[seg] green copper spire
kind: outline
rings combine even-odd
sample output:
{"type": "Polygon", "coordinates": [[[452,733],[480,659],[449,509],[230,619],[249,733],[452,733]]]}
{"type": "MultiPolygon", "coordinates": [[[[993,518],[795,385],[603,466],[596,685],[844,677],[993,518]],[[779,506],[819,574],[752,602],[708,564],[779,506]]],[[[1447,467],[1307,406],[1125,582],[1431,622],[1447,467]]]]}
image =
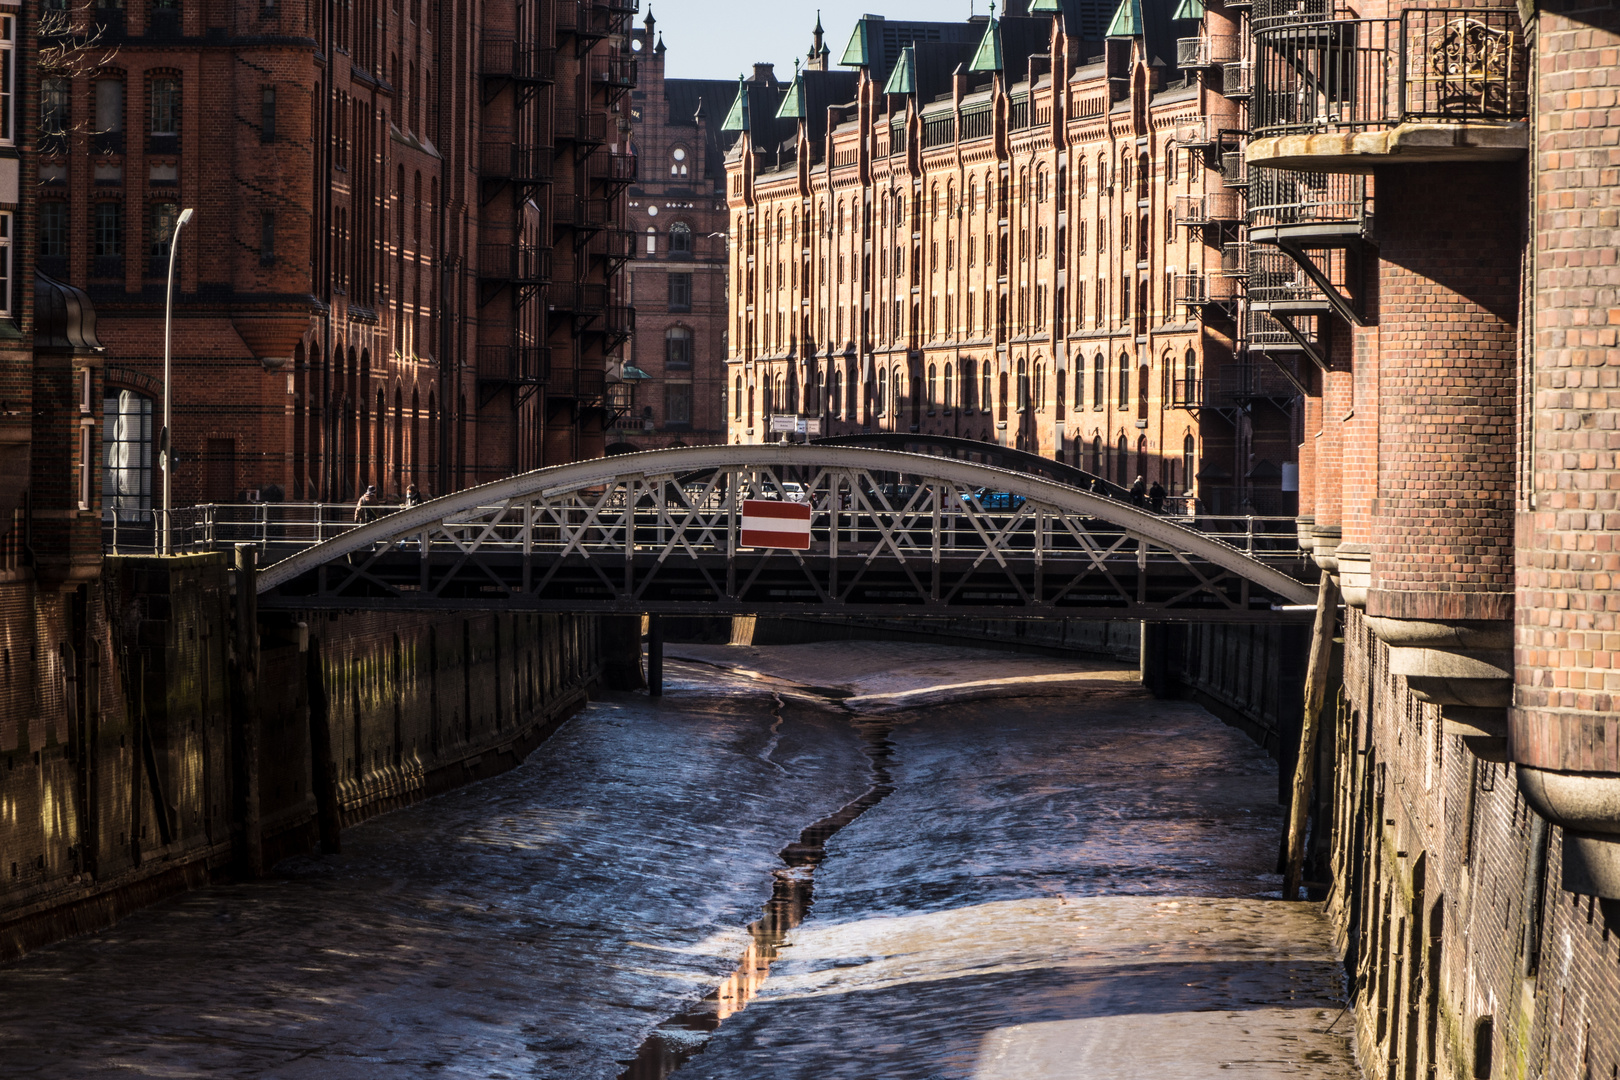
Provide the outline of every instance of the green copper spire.
{"type": "Polygon", "coordinates": [[[902,51],[884,88],[884,93],[904,95],[916,93],[916,61],[914,45],[908,45],[902,51]]]}
{"type": "Polygon", "coordinates": [[[1202,0],[1181,0],[1171,16],[1172,20],[1202,21],[1205,14],[1205,7],[1202,0]]]}
{"type": "Polygon", "coordinates": [[[841,66],[867,67],[871,62],[871,52],[868,31],[868,20],[862,19],[857,22],[853,33],[840,62],[841,66]]]}
{"type": "Polygon", "coordinates": [[[1140,0],[1121,0],[1120,6],[1116,11],[1110,23],[1105,36],[1109,38],[1133,38],[1143,35],[1143,21],[1140,0]]]}
{"type": "Polygon", "coordinates": [[[1028,10],[1031,15],[1042,14],[1062,14],[1061,0],[1031,0],[1028,10]]]}
{"type": "Polygon", "coordinates": [[[721,127],[721,131],[750,131],[750,113],[747,88],[744,77],[740,75],[738,83],[738,94],[721,127]]]}
{"type": "Polygon", "coordinates": [[[991,3],[990,8],[991,14],[983,37],[968,67],[968,71],[981,72],[1000,71],[1004,68],[999,20],[995,18],[995,4],[991,3]]]}
{"type": "Polygon", "coordinates": [[[776,114],[777,119],[797,120],[806,118],[806,110],[803,73],[798,69],[798,61],[795,59],[795,74],[794,79],[776,114]]]}

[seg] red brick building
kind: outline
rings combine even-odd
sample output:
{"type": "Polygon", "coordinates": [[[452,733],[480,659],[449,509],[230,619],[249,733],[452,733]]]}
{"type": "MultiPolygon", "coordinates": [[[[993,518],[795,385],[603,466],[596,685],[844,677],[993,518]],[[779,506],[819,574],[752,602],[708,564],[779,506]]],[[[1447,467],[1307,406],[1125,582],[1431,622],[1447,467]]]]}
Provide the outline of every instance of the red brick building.
{"type": "Polygon", "coordinates": [[[1019,0],[1001,14],[954,23],[861,19],[840,56],[841,72],[814,61],[787,86],[756,77],[742,86],[726,122],[732,220],[731,435],[737,441],[769,440],[772,413],[817,414],[828,432],[905,431],[976,439],[1055,457],[1127,486],[1139,475],[1216,513],[1292,514],[1304,348],[1248,303],[1240,284],[1249,274],[1240,136],[1249,86],[1236,54],[1178,53],[1177,34],[1194,34],[1205,11],[1200,4],[1128,3],[1110,14],[1071,0],[1019,0]]]}
{"type": "Polygon", "coordinates": [[[112,447],[126,466],[108,473],[109,494],[131,511],[149,506],[153,481],[147,415],[161,401],[163,310],[169,239],[181,207],[197,214],[180,239],[173,339],[175,504],[239,500],[274,487],[290,499],[348,500],[369,484],[392,496],[413,483],[430,493],[602,451],[602,432],[622,405],[618,358],[632,326],[621,270],[631,253],[623,226],[624,189],[635,177],[619,104],[635,82],[627,31],[633,0],[575,0],[543,7],[392,0],[312,9],[268,2],[219,9],[162,0],[151,5],[101,5],[72,12],[78,34],[101,42],[99,59],[43,81],[38,255],[42,271],[87,292],[99,316],[108,402],[118,401],[131,442],[112,447]]]}
{"type": "Polygon", "coordinates": [[[665,78],[665,47],[650,12],[631,40],[638,59],[638,86],[631,96],[632,139],[641,171],[628,196],[627,223],[637,245],[636,260],[626,270],[629,296],[637,314],[637,332],[626,358],[637,374],[635,407],[610,436],[616,447],[637,449],[724,442],[725,357],[727,324],[725,176],[720,122],[736,90],[734,82],[665,78]]]}

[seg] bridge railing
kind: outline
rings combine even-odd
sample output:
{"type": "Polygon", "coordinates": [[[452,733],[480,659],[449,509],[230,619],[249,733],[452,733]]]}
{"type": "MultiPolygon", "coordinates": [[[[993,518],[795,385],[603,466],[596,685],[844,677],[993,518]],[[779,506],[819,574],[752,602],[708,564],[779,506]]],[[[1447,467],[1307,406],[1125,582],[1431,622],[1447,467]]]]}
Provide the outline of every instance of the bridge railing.
{"type": "MultiPolygon", "coordinates": [[[[472,508],[443,524],[443,532],[428,541],[428,549],[454,550],[457,536],[491,551],[536,552],[623,547],[626,529],[633,530],[631,547],[662,546],[682,527],[708,527],[709,535],[700,545],[720,549],[729,541],[714,522],[729,509],[731,496],[713,485],[684,485],[678,497],[666,496],[662,505],[645,491],[632,500],[622,489],[607,492],[563,519],[531,524],[514,515],[502,520],[503,505],[472,508]],[[708,522],[687,522],[686,515],[702,515],[708,522]]],[[[268,561],[340,536],[363,523],[382,519],[404,507],[386,504],[367,508],[357,521],[355,503],[260,502],[244,504],[204,504],[171,511],[171,551],[184,554],[227,550],[239,544],[255,545],[268,561]]],[[[887,540],[919,551],[932,549],[935,512],[931,496],[902,484],[885,490],[843,495],[835,509],[824,492],[814,500],[811,538],[818,548],[836,542],[847,555],[887,540]]],[[[1296,560],[1302,556],[1294,517],[1198,514],[1183,500],[1170,501],[1163,516],[1216,537],[1242,553],[1264,560],[1296,560]]],[[[959,502],[939,507],[940,546],[943,552],[983,552],[985,544],[971,518],[999,523],[1004,543],[1048,546],[1053,538],[1035,535],[1043,526],[1033,518],[1019,520],[1016,506],[974,505],[959,502]]],[[[151,555],[161,550],[158,510],[108,510],[103,519],[103,550],[110,555],[151,555]]],[[[420,536],[400,541],[413,550],[422,550],[420,536]]],[[[772,496],[770,489],[747,493],[747,497],[772,496]]]]}

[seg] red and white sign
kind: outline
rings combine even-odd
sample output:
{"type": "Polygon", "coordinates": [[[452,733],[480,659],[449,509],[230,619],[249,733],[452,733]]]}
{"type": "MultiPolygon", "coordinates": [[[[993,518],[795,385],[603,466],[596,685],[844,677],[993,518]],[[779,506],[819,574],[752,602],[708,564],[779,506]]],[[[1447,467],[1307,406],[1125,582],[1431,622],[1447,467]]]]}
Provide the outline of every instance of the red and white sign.
{"type": "Polygon", "coordinates": [[[807,550],[810,546],[811,507],[807,504],[784,501],[744,499],[740,543],[743,547],[781,548],[807,550]]]}

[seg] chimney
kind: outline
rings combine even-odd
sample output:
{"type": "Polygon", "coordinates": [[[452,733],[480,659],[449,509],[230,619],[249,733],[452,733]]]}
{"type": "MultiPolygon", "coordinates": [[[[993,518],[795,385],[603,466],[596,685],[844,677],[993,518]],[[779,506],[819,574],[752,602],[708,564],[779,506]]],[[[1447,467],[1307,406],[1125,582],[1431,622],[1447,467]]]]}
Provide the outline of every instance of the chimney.
{"type": "Polygon", "coordinates": [[[754,68],[754,74],[753,81],[760,84],[775,85],[774,67],[773,63],[755,63],[754,68]]]}

